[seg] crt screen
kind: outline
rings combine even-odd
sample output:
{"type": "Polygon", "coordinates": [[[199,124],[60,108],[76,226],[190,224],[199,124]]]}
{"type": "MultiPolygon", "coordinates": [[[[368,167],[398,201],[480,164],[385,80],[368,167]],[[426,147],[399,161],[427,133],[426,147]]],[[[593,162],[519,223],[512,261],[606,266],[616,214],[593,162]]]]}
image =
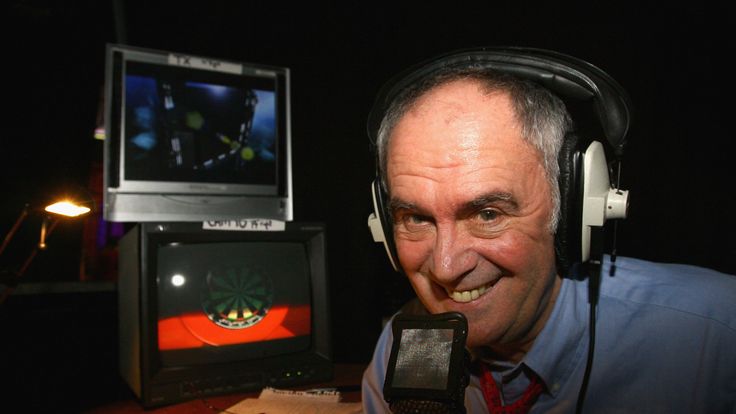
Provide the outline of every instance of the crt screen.
{"type": "Polygon", "coordinates": [[[158,348],[164,354],[170,350],[175,359],[177,350],[207,350],[221,352],[225,349],[235,348],[239,351],[250,349],[263,355],[277,350],[276,342],[292,350],[296,343],[308,344],[311,329],[310,286],[310,272],[305,248],[301,243],[287,242],[222,242],[218,243],[181,244],[173,243],[159,246],[157,258],[158,322],[158,348]]]}
{"type": "Polygon", "coordinates": [[[126,180],[226,183],[261,185],[276,185],[277,123],[276,78],[239,76],[132,62],[127,63],[125,81],[125,116],[124,120],[125,176],[126,180]]]}

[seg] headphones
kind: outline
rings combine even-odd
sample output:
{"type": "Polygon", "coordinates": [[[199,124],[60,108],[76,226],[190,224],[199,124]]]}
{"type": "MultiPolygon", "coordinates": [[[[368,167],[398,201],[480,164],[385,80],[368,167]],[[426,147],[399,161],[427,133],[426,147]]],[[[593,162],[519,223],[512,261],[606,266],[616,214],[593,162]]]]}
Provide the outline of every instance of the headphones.
{"type": "MultiPolygon", "coordinates": [[[[511,47],[488,47],[453,52],[419,64],[400,73],[381,88],[369,115],[367,124],[368,134],[376,153],[378,171],[378,156],[377,145],[378,131],[384,116],[394,99],[406,88],[443,70],[450,68],[472,68],[487,69],[537,83],[554,93],[565,101],[592,101],[593,108],[605,138],[619,161],[622,155],[631,118],[629,98],[623,88],[607,74],[592,64],[570,56],[542,49],[511,47]]],[[[610,219],[624,219],[628,209],[628,192],[611,186],[603,144],[599,141],[583,138],[569,132],[563,142],[558,158],[560,173],[558,182],[560,190],[560,215],[555,241],[558,271],[564,273],[575,263],[599,263],[603,252],[603,224],[610,219]]],[[[394,270],[400,271],[398,257],[393,237],[392,215],[388,208],[388,194],[384,191],[379,173],[372,183],[373,213],[369,215],[368,224],[375,241],[383,243],[394,270]]]]}

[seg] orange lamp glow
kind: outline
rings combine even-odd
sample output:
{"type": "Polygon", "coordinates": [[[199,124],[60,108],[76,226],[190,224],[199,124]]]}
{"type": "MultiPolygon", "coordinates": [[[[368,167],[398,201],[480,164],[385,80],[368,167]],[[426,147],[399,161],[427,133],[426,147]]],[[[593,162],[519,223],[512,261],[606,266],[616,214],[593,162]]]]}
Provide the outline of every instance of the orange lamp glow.
{"type": "Polygon", "coordinates": [[[90,208],[83,206],[78,205],[71,202],[67,200],[57,202],[45,207],[45,211],[66,216],[71,217],[76,217],[91,212],[90,208]]]}

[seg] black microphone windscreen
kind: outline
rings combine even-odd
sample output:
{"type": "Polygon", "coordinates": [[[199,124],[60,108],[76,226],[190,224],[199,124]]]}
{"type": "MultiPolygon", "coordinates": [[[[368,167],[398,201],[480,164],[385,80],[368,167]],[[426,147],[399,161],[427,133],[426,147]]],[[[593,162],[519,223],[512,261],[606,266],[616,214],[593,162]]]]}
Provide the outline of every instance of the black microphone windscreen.
{"type": "Polygon", "coordinates": [[[454,312],[435,315],[397,315],[392,322],[392,329],[394,336],[384,387],[384,396],[393,414],[408,414],[431,413],[444,414],[465,414],[464,395],[468,380],[468,371],[469,355],[465,347],[467,332],[467,321],[462,314],[454,312]]]}

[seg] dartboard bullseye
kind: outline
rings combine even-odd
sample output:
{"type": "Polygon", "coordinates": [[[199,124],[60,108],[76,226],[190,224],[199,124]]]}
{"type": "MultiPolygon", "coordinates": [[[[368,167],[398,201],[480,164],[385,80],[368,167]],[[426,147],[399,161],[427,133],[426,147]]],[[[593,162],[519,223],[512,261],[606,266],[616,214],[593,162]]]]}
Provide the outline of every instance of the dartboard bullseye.
{"type": "Polygon", "coordinates": [[[201,295],[201,301],[204,311],[212,322],[222,327],[230,329],[242,329],[250,327],[260,322],[267,314],[273,303],[273,287],[270,278],[262,272],[242,266],[221,266],[209,271],[207,275],[204,288],[201,295]]]}

